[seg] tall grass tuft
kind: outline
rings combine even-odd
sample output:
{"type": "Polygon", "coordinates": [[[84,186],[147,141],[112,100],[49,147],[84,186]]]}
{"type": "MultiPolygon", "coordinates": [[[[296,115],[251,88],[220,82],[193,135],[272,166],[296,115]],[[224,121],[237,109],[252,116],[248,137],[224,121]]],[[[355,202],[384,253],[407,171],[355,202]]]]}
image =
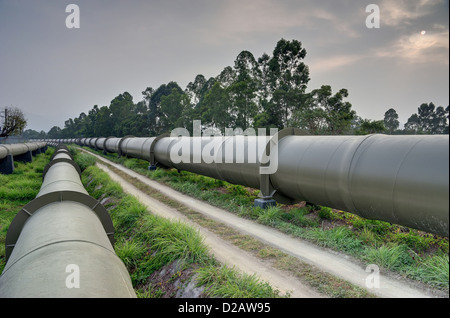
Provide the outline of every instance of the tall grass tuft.
{"type": "Polygon", "coordinates": [[[246,274],[242,275],[238,275],[235,269],[225,266],[207,266],[198,271],[198,284],[206,286],[208,295],[211,297],[238,298],[271,298],[280,297],[279,291],[274,289],[268,284],[259,280],[255,275],[250,275],[246,274]]]}
{"type": "Polygon", "coordinates": [[[257,219],[260,223],[267,225],[274,225],[278,223],[282,218],[283,213],[280,208],[275,206],[276,207],[270,207],[266,209],[263,209],[259,210],[259,215],[257,219]]]}
{"type": "Polygon", "coordinates": [[[367,249],[364,257],[366,261],[391,270],[403,271],[414,262],[409,249],[406,245],[395,245],[391,246],[385,245],[375,248],[367,249]]]}
{"type": "Polygon", "coordinates": [[[429,256],[423,259],[422,266],[417,266],[409,270],[408,274],[412,277],[418,280],[426,282],[431,285],[448,291],[449,275],[449,257],[448,253],[443,255],[439,255],[429,256]]]}
{"type": "Polygon", "coordinates": [[[145,239],[150,245],[153,250],[158,251],[161,258],[163,258],[165,263],[170,263],[175,260],[182,260],[189,263],[202,263],[209,260],[208,249],[203,243],[203,239],[198,232],[184,223],[171,221],[151,215],[147,215],[143,224],[144,234],[145,239]]]}
{"type": "Polygon", "coordinates": [[[115,243],[115,252],[122,260],[127,267],[128,268],[134,268],[139,261],[139,259],[144,256],[147,250],[143,245],[136,241],[122,240],[115,243]]]}

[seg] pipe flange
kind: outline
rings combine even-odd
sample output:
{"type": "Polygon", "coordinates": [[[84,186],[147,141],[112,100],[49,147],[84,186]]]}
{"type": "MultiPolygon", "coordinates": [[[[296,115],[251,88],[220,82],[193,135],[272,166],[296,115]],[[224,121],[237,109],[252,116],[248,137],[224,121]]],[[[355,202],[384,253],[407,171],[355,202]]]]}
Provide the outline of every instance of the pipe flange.
{"type": "Polygon", "coordinates": [[[158,141],[164,138],[170,137],[170,135],[169,133],[165,133],[165,134],[160,135],[155,138],[152,142],[152,143],[150,147],[150,165],[154,167],[158,164],[157,163],[155,159],[155,156],[154,149],[158,141]]]}
{"type": "Polygon", "coordinates": [[[98,151],[99,149],[97,145],[97,141],[102,138],[100,137],[96,138],[93,139],[95,139],[94,142],[94,147],[93,145],[94,150],[98,151]]]}
{"type": "MultiPolygon", "coordinates": [[[[268,168],[271,156],[271,150],[273,146],[277,146],[281,139],[287,136],[296,136],[309,135],[307,131],[302,129],[296,128],[286,128],[273,135],[267,143],[265,150],[262,155],[262,164],[260,164],[260,197],[265,198],[272,198],[278,202],[284,204],[292,205],[299,202],[299,201],[288,197],[277,191],[273,185],[271,181],[271,177],[272,173],[269,171],[266,173],[261,173],[261,171],[268,168]]],[[[278,156],[277,159],[278,162],[278,156]]]]}
{"type": "Polygon", "coordinates": [[[17,214],[11,223],[8,230],[5,242],[5,246],[6,262],[11,254],[23,228],[28,218],[32,217],[33,213],[45,206],[52,203],[57,202],[71,201],[80,203],[86,206],[96,214],[100,221],[112,246],[114,246],[114,227],[110,215],[104,206],[98,201],[89,195],[75,191],[56,191],[38,197],[23,207],[17,214]]]}
{"type": "Polygon", "coordinates": [[[64,158],[60,158],[58,159],[51,159],[53,160],[49,162],[44,169],[42,179],[44,179],[49,169],[54,165],[58,163],[65,162],[71,164],[77,171],[81,180],[81,178],[82,173],[80,167],[71,159],[64,158]]]}
{"type": "Polygon", "coordinates": [[[50,159],[50,162],[55,159],[54,158],[55,156],[61,153],[65,153],[65,154],[69,155],[69,156],[73,161],[73,157],[68,149],[61,148],[63,149],[57,149],[52,155],[50,159]]]}
{"type": "Polygon", "coordinates": [[[8,155],[12,154],[11,153],[10,148],[9,148],[4,145],[0,145],[0,147],[4,148],[5,150],[6,148],[7,154],[8,155]]]}
{"type": "Polygon", "coordinates": [[[129,136],[122,137],[119,142],[118,147],[118,156],[121,157],[122,157],[123,153],[121,146],[124,140],[127,139],[131,138],[135,138],[135,137],[131,135],[127,135],[129,136]]]}
{"type": "Polygon", "coordinates": [[[108,153],[106,146],[106,144],[109,139],[115,138],[117,137],[111,136],[110,136],[106,138],[105,139],[103,143],[103,151],[105,154],[108,153]]]}

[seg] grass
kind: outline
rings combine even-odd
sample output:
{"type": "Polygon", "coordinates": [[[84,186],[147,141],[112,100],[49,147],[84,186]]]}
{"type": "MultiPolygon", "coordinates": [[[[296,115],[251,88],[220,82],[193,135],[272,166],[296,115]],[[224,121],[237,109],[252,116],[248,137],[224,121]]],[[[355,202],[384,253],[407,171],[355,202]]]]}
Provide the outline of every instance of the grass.
{"type": "Polygon", "coordinates": [[[319,245],[349,254],[368,264],[375,263],[386,270],[390,270],[409,278],[420,281],[434,288],[438,288],[448,292],[448,275],[449,271],[448,256],[449,249],[448,238],[438,236],[376,220],[368,220],[347,212],[334,210],[327,207],[297,205],[287,206],[279,205],[264,211],[258,208],[253,207],[253,202],[260,191],[237,185],[232,185],[222,181],[184,171],[178,172],[174,169],[168,170],[158,169],[154,171],[147,171],[148,163],[142,160],[126,158],[119,158],[114,154],[108,154],[106,158],[130,168],[139,173],[169,186],[181,192],[205,201],[211,204],[272,227],[295,236],[306,239],[319,245]]]}
{"type": "Polygon", "coordinates": [[[444,289],[448,288],[449,276],[448,266],[449,262],[449,254],[445,255],[438,255],[425,257],[422,261],[423,266],[417,267],[411,269],[409,274],[418,280],[431,283],[432,285],[440,287],[444,289]]]}
{"type": "Polygon", "coordinates": [[[372,263],[391,270],[395,270],[400,271],[404,268],[410,266],[414,261],[412,257],[408,251],[408,247],[404,245],[383,245],[376,249],[367,249],[364,256],[368,263],[372,263]]]}
{"type": "MultiPolygon", "coordinates": [[[[162,271],[175,262],[180,264],[180,272],[186,272],[191,273],[188,281],[199,273],[213,278],[219,267],[223,269],[210,254],[201,237],[197,231],[183,223],[172,221],[153,215],[132,196],[125,194],[117,183],[110,180],[107,174],[94,166],[88,166],[82,174],[83,183],[89,193],[97,199],[110,198],[104,206],[109,210],[116,231],[115,236],[117,242],[115,246],[116,253],[123,261],[129,271],[132,283],[138,296],[143,298],[164,297],[173,297],[173,290],[170,295],[162,288],[173,283],[173,277],[155,285],[152,278],[158,271],[162,271]]],[[[234,292],[241,289],[240,284],[249,278],[235,270],[225,267],[227,271],[232,272],[230,280],[226,280],[226,284],[218,284],[210,285],[201,280],[196,283],[207,287],[204,296],[225,297],[232,295],[239,295],[234,292]]],[[[245,294],[238,294],[243,297],[263,297],[267,298],[280,297],[279,292],[258,279],[252,278],[252,288],[245,294]]]]}
{"type": "Polygon", "coordinates": [[[9,226],[17,213],[27,204],[36,197],[42,184],[42,173],[50,158],[54,151],[49,148],[45,154],[40,154],[33,157],[33,161],[29,163],[15,162],[14,164],[15,168],[13,174],[5,175],[0,174],[0,273],[6,264],[5,253],[5,240],[9,226]]]}
{"type": "Polygon", "coordinates": [[[268,225],[274,225],[278,223],[282,218],[282,212],[279,208],[275,207],[270,207],[266,209],[258,209],[258,214],[257,221],[263,224],[268,225]]]}
{"type": "Polygon", "coordinates": [[[261,284],[258,278],[253,275],[238,275],[236,270],[234,268],[230,268],[226,266],[219,266],[211,265],[198,270],[198,280],[200,284],[205,285],[208,290],[211,297],[240,298],[264,298],[272,292],[272,287],[266,283],[261,284]]]}
{"type": "Polygon", "coordinates": [[[74,152],[73,148],[70,148],[73,155],[74,160],[78,165],[83,172],[86,168],[95,164],[96,160],[95,158],[85,153],[83,153],[79,151],[74,152]]]}
{"type": "Polygon", "coordinates": [[[141,258],[145,255],[146,251],[146,247],[138,242],[123,240],[119,241],[121,242],[116,242],[115,247],[115,252],[121,259],[128,268],[132,268],[136,266],[141,258]]]}
{"type": "MultiPolygon", "coordinates": [[[[109,168],[139,189],[151,197],[156,199],[177,210],[199,225],[213,232],[225,240],[236,246],[269,263],[273,266],[287,272],[301,280],[304,284],[310,286],[326,296],[333,297],[340,297],[367,298],[374,296],[365,290],[327,273],[323,272],[312,266],[294,257],[289,256],[279,250],[273,248],[264,243],[249,236],[242,234],[235,230],[221,223],[204,216],[200,213],[186,207],[182,203],[169,198],[154,190],[140,181],[107,164],[109,168]]],[[[265,211],[258,209],[259,212],[265,211]]]]}
{"type": "MultiPolygon", "coordinates": [[[[133,197],[125,194],[118,184],[111,181],[108,175],[94,166],[95,160],[90,156],[71,149],[74,159],[82,170],[82,182],[89,193],[98,200],[105,199],[105,205],[111,216],[115,229],[115,235],[116,243],[114,247],[117,255],[121,258],[128,270],[138,297],[162,297],[173,296],[173,292],[169,293],[151,281],[152,275],[166,268],[175,262],[180,265],[180,269],[177,273],[186,272],[188,281],[199,273],[212,277],[221,266],[209,253],[198,232],[180,222],[172,222],[153,215],[133,197]]],[[[49,148],[46,153],[34,157],[33,162],[25,164],[16,162],[14,174],[8,175],[0,175],[0,273],[6,264],[4,245],[7,231],[11,222],[20,209],[36,197],[42,184],[42,173],[54,150],[49,148]]],[[[241,288],[239,284],[248,279],[236,270],[224,268],[232,273],[233,280],[225,281],[227,288],[210,286],[203,292],[205,296],[225,297],[227,295],[232,295],[241,288]]],[[[267,298],[280,297],[279,292],[260,280],[252,278],[252,288],[246,293],[246,297],[263,297],[267,298]]],[[[173,276],[164,283],[168,285],[173,285],[178,274],[173,276]]]]}
{"type": "Polygon", "coordinates": [[[312,227],[316,227],[320,226],[318,220],[308,218],[308,214],[310,214],[312,210],[311,211],[311,207],[306,206],[306,207],[299,208],[295,208],[291,209],[288,213],[282,213],[282,219],[288,223],[289,223],[298,227],[307,228],[312,227]]]}

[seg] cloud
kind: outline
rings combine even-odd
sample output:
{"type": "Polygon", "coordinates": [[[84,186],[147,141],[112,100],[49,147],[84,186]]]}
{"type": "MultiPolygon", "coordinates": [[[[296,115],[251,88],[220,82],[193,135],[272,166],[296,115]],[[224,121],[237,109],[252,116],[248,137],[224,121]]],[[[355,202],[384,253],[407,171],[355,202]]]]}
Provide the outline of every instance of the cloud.
{"type": "Polygon", "coordinates": [[[396,40],[394,44],[384,50],[378,50],[376,54],[379,57],[397,58],[409,63],[429,63],[449,65],[449,32],[448,28],[443,30],[442,29],[428,30],[424,32],[416,32],[402,36],[396,40]]]}
{"type": "Polygon", "coordinates": [[[444,1],[440,0],[421,0],[417,1],[405,0],[398,0],[394,1],[390,0],[385,0],[380,3],[381,17],[383,25],[391,26],[410,25],[416,20],[423,17],[427,16],[435,12],[436,8],[440,7],[444,1]]]}
{"type": "Polygon", "coordinates": [[[0,1],[0,36],[2,45],[0,51],[0,94],[2,104],[23,106],[30,116],[30,127],[47,130],[55,124],[60,125],[69,117],[73,117],[95,105],[107,105],[114,97],[127,90],[138,100],[141,92],[148,86],[156,87],[173,80],[184,86],[198,74],[216,77],[225,66],[230,65],[240,51],[247,50],[258,56],[264,52],[270,54],[280,38],[300,40],[308,53],[305,62],[310,68],[312,81],[353,89],[350,96],[361,96],[361,105],[369,108],[360,79],[365,70],[369,69],[374,80],[380,79],[379,89],[384,90],[383,99],[398,95],[398,85],[387,85],[384,79],[395,77],[398,83],[408,83],[426,73],[433,81],[408,84],[408,95],[422,103],[424,96],[416,97],[421,90],[448,101],[447,79],[448,69],[441,66],[448,65],[448,0],[378,0],[381,12],[381,29],[367,29],[365,25],[367,3],[356,0],[220,0],[165,0],[101,1],[77,0],[81,13],[81,29],[72,31],[65,27],[66,14],[64,1],[41,0],[36,2],[23,0],[0,1]]]}
{"type": "Polygon", "coordinates": [[[312,60],[309,64],[310,70],[314,74],[331,72],[337,69],[344,68],[345,66],[352,65],[368,57],[368,54],[346,54],[344,55],[332,56],[324,58],[316,59],[312,60]]]}
{"type": "Polygon", "coordinates": [[[365,6],[359,3],[350,2],[337,3],[333,1],[329,2],[322,2],[319,6],[316,1],[309,0],[303,1],[285,0],[281,1],[277,0],[227,0],[221,2],[210,15],[214,16],[208,29],[203,30],[204,39],[213,43],[225,40],[229,42],[242,41],[251,37],[291,34],[292,33],[303,34],[307,37],[322,37],[327,36],[331,33],[337,33],[341,39],[359,37],[360,29],[354,26],[363,23],[365,19],[364,12],[365,6]]]}

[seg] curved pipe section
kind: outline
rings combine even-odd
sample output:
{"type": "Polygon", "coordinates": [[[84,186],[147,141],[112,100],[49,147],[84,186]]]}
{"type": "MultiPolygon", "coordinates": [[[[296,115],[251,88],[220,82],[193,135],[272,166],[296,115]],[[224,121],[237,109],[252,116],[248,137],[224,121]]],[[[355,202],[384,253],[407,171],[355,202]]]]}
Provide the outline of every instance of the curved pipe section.
{"type": "Polygon", "coordinates": [[[15,217],[9,228],[6,239],[7,263],[0,279],[0,297],[97,297],[119,298],[136,297],[126,268],[113,249],[113,226],[107,211],[98,201],[88,195],[81,182],[79,172],[68,151],[63,149],[57,149],[49,165],[45,170],[44,181],[36,198],[22,209],[15,217]]]}
{"type": "Polygon", "coordinates": [[[381,220],[449,237],[449,135],[412,135],[404,136],[382,135],[356,136],[301,136],[296,129],[285,129],[269,140],[265,137],[240,136],[220,137],[107,138],[104,143],[104,151],[116,153],[150,161],[151,165],[157,163],[161,166],[188,171],[233,183],[260,189],[263,198],[272,198],[281,203],[288,204],[305,201],[353,213],[369,219],[381,220]],[[276,165],[276,171],[261,173],[268,157],[270,163],[276,165]]]}

